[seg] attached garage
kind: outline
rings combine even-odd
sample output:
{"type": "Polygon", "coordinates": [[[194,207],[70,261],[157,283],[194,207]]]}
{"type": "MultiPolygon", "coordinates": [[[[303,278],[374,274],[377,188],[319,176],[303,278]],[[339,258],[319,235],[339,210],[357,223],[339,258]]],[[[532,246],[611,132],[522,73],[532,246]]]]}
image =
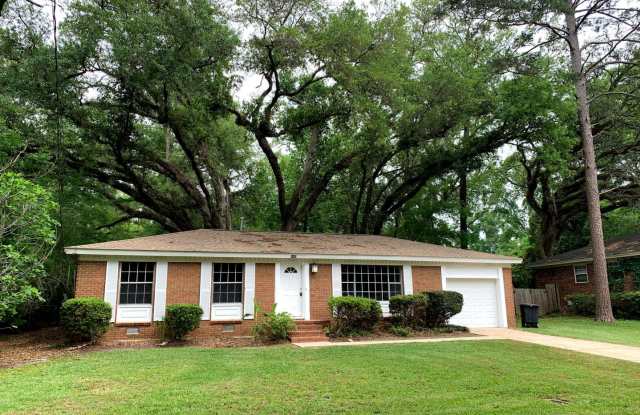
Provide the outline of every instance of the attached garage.
{"type": "Polygon", "coordinates": [[[460,267],[443,267],[443,289],[460,292],[463,296],[464,302],[462,311],[451,319],[451,323],[472,328],[489,327],[507,327],[502,269],[495,267],[460,267]]]}

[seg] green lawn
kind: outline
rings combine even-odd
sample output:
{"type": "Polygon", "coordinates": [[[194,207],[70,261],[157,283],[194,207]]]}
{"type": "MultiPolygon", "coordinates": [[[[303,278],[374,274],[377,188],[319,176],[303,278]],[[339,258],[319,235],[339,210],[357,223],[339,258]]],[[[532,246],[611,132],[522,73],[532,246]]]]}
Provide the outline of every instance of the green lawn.
{"type": "Polygon", "coordinates": [[[640,321],[634,320],[619,320],[612,324],[595,322],[593,319],[584,317],[564,316],[549,316],[540,318],[539,329],[522,329],[529,331],[544,334],[599,341],[629,345],[634,346],[640,346],[640,321]]]}
{"type": "Polygon", "coordinates": [[[244,413],[427,413],[450,414],[488,413],[493,414],[640,414],[640,365],[521,343],[491,341],[461,342],[299,349],[287,346],[266,348],[224,349],[178,348],[126,350],[99,352],[13,369],[0,370],[0,413],[134,413],[138,414],[201,413],[239,414],[244,413]]]}

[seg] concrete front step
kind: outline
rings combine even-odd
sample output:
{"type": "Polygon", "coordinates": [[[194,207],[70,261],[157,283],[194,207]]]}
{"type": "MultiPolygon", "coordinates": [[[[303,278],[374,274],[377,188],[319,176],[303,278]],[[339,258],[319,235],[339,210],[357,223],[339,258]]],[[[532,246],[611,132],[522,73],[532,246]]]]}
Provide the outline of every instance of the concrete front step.
{"type": "Polygon", "coordinates": [[[326,321],[319,321],[317,320],[313,321],[306,320],[308,321],[296,321],[296,329],[290,333],[290,338],[292,342],[309,342],[326,341],[327,339],[323,328],[330,322],[326,321]]]}

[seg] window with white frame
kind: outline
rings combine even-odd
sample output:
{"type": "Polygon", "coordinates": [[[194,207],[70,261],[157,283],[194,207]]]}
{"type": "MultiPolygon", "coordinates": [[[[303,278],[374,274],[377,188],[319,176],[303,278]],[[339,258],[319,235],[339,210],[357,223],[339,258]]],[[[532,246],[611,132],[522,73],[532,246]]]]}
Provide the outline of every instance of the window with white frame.
{"type": "Polygon", "coordinates": [[[155,262],[122,262],[120,266],[120,283],[119,304],[124,305],[133,304],[152,305],[154,273],[155,267],[155,262]]]}
{"type": "Polygon", "coordinates": [[[575,282],[578,283],[588,283],[589,281],[588,273],[586,264],[584,265],[576,266],[578,265],[574,266],[575,282]]]}
{"type": "Polygon", "coordinates": [[[212,286],[213,296],[213,304],[241,303],[242,299],[244,263],[213,263],[213,270],[212,286]]]}
{"type": "Polygon", "coordinates": [[[342,291],[342,295],[349,296],[363,297],[381,301],[388,301],[391,296],[402,294],[402,269],[400,266],[384,265],[371,265],[343,264],[341,267],[342,291]]]}

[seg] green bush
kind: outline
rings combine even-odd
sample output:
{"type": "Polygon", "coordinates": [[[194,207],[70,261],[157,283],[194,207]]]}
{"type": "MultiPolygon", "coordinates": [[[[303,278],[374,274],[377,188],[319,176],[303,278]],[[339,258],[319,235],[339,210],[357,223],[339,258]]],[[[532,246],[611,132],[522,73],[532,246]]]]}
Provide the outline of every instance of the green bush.
{"type": "Polygon", "coordinates": [[[611,296],[612,298],[612,306],[616,318],[627,319],[640,320],[640,291],[634,291],[632,292],[617,293],[611,296]]]}
{"type": "Polygon", "coordinates": [[[590,294],[583,294],[575,294],[569,295],[565,297],[569,310],[574,314],[584,316],[591,316],[595,315],[595,299],[594,295],[590,294]]]}
{"type": "Polygon", "coordinates": [[[260,306],[256,306],[256,315],[258,316],[258,320],[252,329],[253,335],[257,338],[264,341],[274,341],[285,340],[289,337],[289,333],[296,328],[294,320],[289,313],[284,312],[278,313],[275,311],[276,305],[274,304],[270,312],[261,312],[260,306]]]}
{"type": "Polygon", "coordinates": [[[199,305],[193,304],[173,304],[166,307],[164,322],[165,330],[165,335],[172,340],[182,340],[189,333],[194,330],[199,326],[203,311],[199,305]]]}
{"type": "Polygon", "coordinates": [[[332,316],[332,320],[329,329],[329,334],[333,336],[339,337],[370,332],[380,320],[382,316],[382,311],[379,303],[375,300],[365,298],[349,296],[331,297],[328,303],[332,316]]]}
{"type": "MultiPolygon", "coordinates": [[[[612,293],[611,296],[612,310],[616,318],[640,320],[640,291],[632,291],[634,292],[612,293]]],[[[595,296],[592,294],[574,294],[566,297],[569,309],[573,314],[590,317],[595,315],[595,296]]]]}
{"type": "Polygon", "coordinates": [[[450,291],[425,292],[426,298],[425,326],[429,328],[441,327],[447,325],[450,318],[461,311],[463,304],[463,297],[461,293],[450,291]]]}
{"type": "Polygon", "coordinates": [[[89,341],[94,342],[106,332],[109,327],[112,312],[110,304],[98,298],[87,297],[70,299],[64,302],[60,311],[60,319],[63,330],[70,342],[89,341]]]}
{"type": "Polygon", "coordinates": [[[397,295],[390,298],[389,303],[389,309],[395,324],[405,327],[417,328],[424,327],[424,320],[427,304],[427,298],[425,294],[416,294],[414,295],[397,295]]]}
{"type": "Polygon", "coordinates": [[[390,331],[393,335],[401,337],[405,337],[409,336],[410,333],[411,335],[411,330],[405,326],[398,325],[394,325],[390,327],[390,331]]]}

